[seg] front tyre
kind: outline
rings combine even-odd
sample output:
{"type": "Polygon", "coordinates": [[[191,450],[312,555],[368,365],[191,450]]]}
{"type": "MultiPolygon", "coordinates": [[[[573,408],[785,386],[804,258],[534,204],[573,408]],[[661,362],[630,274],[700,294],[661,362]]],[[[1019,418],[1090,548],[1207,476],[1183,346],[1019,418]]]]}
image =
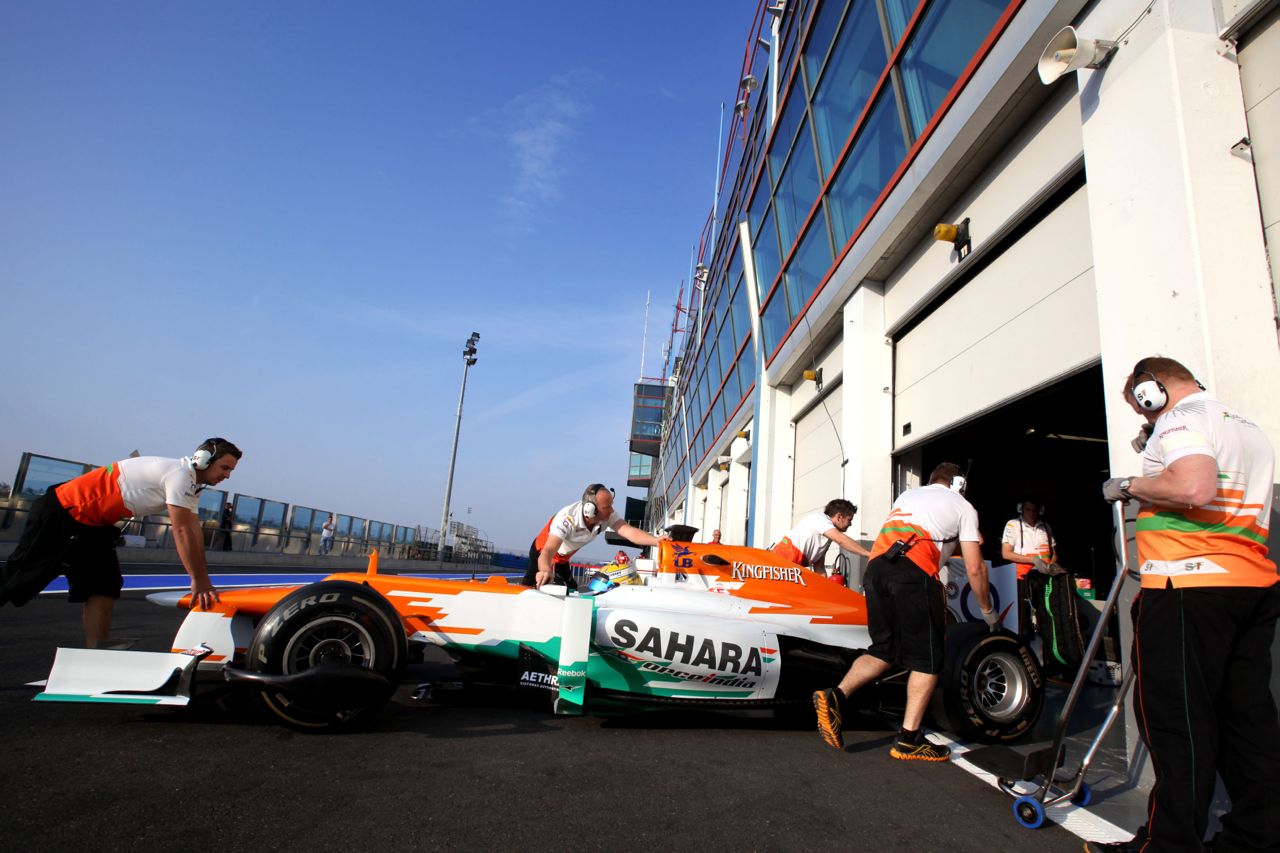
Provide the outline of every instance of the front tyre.
{"type": "Polygon", "coordinates": [[[950,628],[946,638],[946,662],[933,700],[932,711],[940,725],[964,739],[990,743],[1011,742],[1025,735],[1035,724],[1043,707],[1044,687],[1038,664],[1029,649],[1008,633],[991,634],[984,623],[964,623],[950,628]]]}
{"type": "Polygon", "coordinates": [[[321,667],[337,672],[344,668],[366,669],[385,677],[389,689],[368,691],[356,697],[318,694],[314,691],[296,691],[266,684],[258,689],[258,698],[266,709],[288,725],[305,730],[322,730],[349,726],[359,719],[368,717],[385,705],[399,681],[407,661],[407,645],[400,617],[390,603],[368,586],[346,581],[324,581],[300,588],[282,599],[259,624],[247,652],[246,668],[251,672],[288,677],[321,667]]]}

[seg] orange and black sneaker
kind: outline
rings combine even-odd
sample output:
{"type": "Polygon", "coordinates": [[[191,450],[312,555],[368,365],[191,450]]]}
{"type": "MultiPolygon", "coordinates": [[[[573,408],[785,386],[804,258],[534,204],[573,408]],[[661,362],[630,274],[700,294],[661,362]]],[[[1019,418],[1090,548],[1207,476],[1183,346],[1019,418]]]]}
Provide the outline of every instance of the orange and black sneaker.
{"type": "Polygon", "coordinates": [[[840,696],[837,690],[829,688],[815,692],[812,697],[817,717],[817,728],[825,743],[832,747],[843,751],[842,719],[840,709],[840,696]]]}
{"type": "Polygon", "coordinates": [[[949,760],[951,749],[945,745],[936,744],[921,736],[917,739],[904,739],[901,735],[890,749],[890,756],[895,759],[912,761],[943,762],[949,760]]]}

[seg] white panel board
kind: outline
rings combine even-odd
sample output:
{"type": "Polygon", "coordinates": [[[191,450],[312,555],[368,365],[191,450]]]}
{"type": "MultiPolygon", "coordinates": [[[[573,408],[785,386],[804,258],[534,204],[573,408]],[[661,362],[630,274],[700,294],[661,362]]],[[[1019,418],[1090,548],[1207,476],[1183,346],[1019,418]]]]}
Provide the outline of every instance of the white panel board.
{"type": "Polygon", "coordinates": [[[841,463],[843,459],[838,432],[841,422],[844,386],[840,385],[830,391],[822,401],[812,408],[795,423],[794,481],[792,523],[805,514],[822,509],[828,501],[841,496],[841,463]]]}
{"type": "Polygon", "coordinates": [[[1086,193],[1082,187],[898,342],[895,353],[895,447],[911,444],[991,406],[1024,393],[1100,356],[1100,347],[1086,193]]]}

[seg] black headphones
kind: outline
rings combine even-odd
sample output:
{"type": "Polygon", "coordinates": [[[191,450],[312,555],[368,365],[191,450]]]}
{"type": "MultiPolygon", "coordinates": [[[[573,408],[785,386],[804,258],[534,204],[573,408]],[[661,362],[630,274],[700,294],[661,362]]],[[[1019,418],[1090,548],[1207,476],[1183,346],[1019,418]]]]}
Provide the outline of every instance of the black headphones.
{"type": "Polygon", "coordinates": [[[1145,411],[1154,412],[1162,410],[1168,402],[1168,395],[1165,387],[1154,374],[1147,370],[1147,359],[1142,359],[1135,365],[1132,375],[1133,383],[1131,393],[1136,404],[1145,411]],[[1150,378],[1141,382],[1137,381],[1139,376],[1146,376],[1150,378]]]}
{"type": "Polygon", "coordinates": [[[582,513],[585,520],[590,521],[595,519],[599,513],[599,509],[595,501],[595,497],[598,492],[602,490],[609,490],[608,487],[601,483],[594,483],[585,488],[582,498],[582,513]]]}
{"type": "Polygon", "coordinates": [[[219,445],[227,441],[220,437],[214,437],[205,440],[191,456],[191,465],[194,470],[202,471],[207,469],[219,455],[218,451],[219,445]]]}

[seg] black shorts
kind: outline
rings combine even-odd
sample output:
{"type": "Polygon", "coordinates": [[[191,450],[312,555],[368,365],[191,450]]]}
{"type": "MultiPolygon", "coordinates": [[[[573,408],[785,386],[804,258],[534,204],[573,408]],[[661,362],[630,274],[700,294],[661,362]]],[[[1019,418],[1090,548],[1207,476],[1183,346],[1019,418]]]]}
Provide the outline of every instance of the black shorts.
{"type": "Polygon", "coordinates": [[[879,556],[868,564],[865,579],[869,631],[872,642],[868,654],[918,673],[939,674],[943,667],[943,641],[945,630],[945,591],[939,580],[928,575],[908,559],[901,558],[894,564],[879,556]]]}
{"type": "Polygon", "coordinates": [[[84,603],[92,594],[118,598],[122,587],[122,577],[115,548],[120,532],[114,525],[92,526],[76,521],[60,503],[52,487],[34,502],[20,540],[0,574],[0,603],[7,601],[19,607],[34,597],[60,575],[67,575],[69,587],[69,602],[84,603]]]}
{"type": "MultiPolygon", "coordinates": [[[[565,586],[571,590],[577,590],[578,586],[571,573],[571,566],[567,563],[553,563],[554,576],[553,580],[565,586]]],[[[526,574],[520,583],[525,586],[536,586],[536,576],[538,569],[538,560],[540,553],[535,541],[531,546],[526,574]]]]}

